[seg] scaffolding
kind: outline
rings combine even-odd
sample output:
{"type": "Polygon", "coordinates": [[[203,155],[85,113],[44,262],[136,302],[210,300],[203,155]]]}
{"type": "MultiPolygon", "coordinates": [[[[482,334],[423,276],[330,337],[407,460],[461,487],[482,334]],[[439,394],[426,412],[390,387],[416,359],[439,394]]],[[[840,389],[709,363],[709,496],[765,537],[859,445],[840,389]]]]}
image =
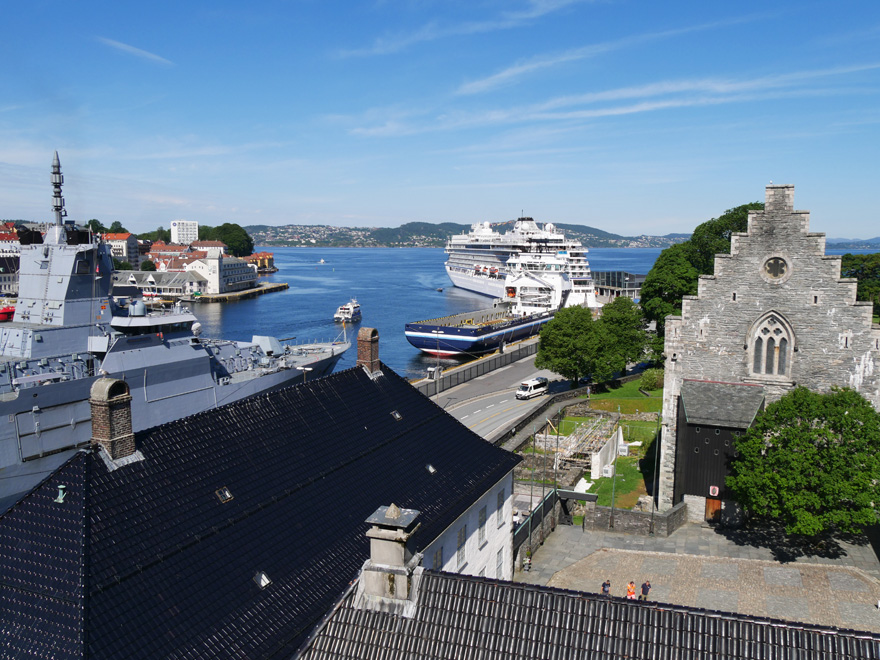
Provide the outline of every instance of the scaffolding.
{"type": "Polygon", "coordinates": [[[614,438],[619,422],[618,417],[603,415],[582,423],[569,435],[559,435],[547,432],[535,434],[535,448],[545,453],[552,453],[554,457],[553,468],[558,470],[576,466],[589,472],[594,457],[614,438]]]}

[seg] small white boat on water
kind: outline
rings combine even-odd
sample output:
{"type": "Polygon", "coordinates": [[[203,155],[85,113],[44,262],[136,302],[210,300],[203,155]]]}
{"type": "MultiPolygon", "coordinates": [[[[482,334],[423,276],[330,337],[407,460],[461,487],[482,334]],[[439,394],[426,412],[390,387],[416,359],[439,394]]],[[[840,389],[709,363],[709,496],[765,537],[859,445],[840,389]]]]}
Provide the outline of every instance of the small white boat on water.
{"type": "Polygon", "coordinates": [[[361,311],[360,306],[356,299],[352,298],[349,302],[344,304],[339,307],[334,315],[334,322],[356,322],[361,320],[361,311]]]}

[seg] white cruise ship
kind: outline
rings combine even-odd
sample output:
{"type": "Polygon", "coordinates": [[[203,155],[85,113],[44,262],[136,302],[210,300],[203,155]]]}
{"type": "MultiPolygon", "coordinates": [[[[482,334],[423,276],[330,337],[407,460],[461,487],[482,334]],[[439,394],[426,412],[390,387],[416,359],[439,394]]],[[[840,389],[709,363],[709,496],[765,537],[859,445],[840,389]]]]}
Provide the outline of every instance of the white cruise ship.
{"type": "Polygon", "coordinates": [[[562,258],[563,266],[557,264],[553,267],[564,268],[572,287],[567,304],[598,307],[586,249],[577,240],[568,240],[549,222],[542,228],[531,218],[518,218],[513,229],[502,234],[492,229],[489,222],[475,224],[469,233],[452,236],[447,243],[446,252],[448,256],[445,266],[450,279],[455,286],[495,298],[505,297],[505,281],[510,271],[508,261],[518,254],[520,266],[529,271],[529,255],[534,255],[538,262],[540,255],[555,255],[562,258]]]}

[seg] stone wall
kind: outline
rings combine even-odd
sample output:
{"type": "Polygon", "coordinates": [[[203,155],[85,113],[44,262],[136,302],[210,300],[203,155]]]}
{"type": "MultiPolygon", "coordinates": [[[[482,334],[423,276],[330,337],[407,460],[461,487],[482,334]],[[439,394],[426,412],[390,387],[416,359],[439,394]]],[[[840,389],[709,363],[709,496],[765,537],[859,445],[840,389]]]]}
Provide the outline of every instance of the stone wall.
{"type": "MultiPolygon", "coordinates": [[[[615,508],[613,514],[613,529],[611,525],[611,507],[599,506],[592,502],[587,502],[583,528],[592,531],[606,531],[611,530],[635,535],[648,536],[652,530],[652,516],[650,512],[636,511],[615,508]]],[[[683,502],[662,513],[655,512],[653,516],[653,532],[655,536],[666,538],[688,521],[688,505],[683,502]]]]}
{"type": "Polygon", "coordinates": [[[825,234],[809,232],[809,212],[793,210],[793,186],[767,186],[765,211],[750,211],[747,232],[732,235],[731,254],[715,256],[715,275],[700,277],[697,296],[685,296],[680,317],[667,317],[665,351],[666,357],[661,454],[660,491],[660,510],[671,509],[674,488],[678,398],[683,379],[763,385],[767,405],[800,384],[824,393],[834,386],[847,386],[859,391],[880,410],[880,327],[872,326],[872,304],[856,301],[856,280],[840,278],[840,256],[825,256],[825,234]],[[774,339],[776,367],[765,366],[761,348],[772,344],[756,341],[768,322],[778,337],[774,339]]]}
{"type": "Polygon", "coordinates": [[[516,571],[522,571],[527,553],[531,548],[532,554],[541,546],[546,538],[556,529],[556,525],[561,513],[561,504],[558,500],[552,508],[552,514],[549,510],[542,522],[538,523],[537,518],[533,516],[531,533],[526,541],[520,544],[518,548],[514,547],[515,558],[514,567],[516,571]]]}

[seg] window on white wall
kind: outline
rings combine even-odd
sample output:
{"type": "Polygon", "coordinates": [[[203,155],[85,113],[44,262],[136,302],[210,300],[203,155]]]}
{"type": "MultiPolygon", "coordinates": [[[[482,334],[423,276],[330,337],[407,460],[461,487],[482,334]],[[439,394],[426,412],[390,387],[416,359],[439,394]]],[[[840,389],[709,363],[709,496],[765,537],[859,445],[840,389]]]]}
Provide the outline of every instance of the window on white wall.
{"type": "Polygon", "coordinates": [[[458,531],[457,548],[457,562],[460,569],[466,562],[466,549],[467,529],[467,525],[463,525],[458,531]]]}
{"type": "Polygon", "coordinates": [[[504,549],[502,548],[497,551],[496,566],[496,578],[502,579],[504,575],[503,571],[504,565],[504,549]]]}
{"type": "Polygon", "coordinates": [[[478,515],[478,541],[480,546],[486,543],[486,530],[487,512],[487,508],[484,506],[479,510],[478,515]]]}
{"type": "Polygon", "coordinates": [[[497,523],[498,528],[504,525],[504,512],[505,492],[503,488],[498,492],[497,499],[496,511],[497,523]]]}
{"type": "Polygon", "coordinates": [[[442,545],[435,550],[433,557],[433,570],[442,570],[443,566],[443,550],[442,545]]]}

